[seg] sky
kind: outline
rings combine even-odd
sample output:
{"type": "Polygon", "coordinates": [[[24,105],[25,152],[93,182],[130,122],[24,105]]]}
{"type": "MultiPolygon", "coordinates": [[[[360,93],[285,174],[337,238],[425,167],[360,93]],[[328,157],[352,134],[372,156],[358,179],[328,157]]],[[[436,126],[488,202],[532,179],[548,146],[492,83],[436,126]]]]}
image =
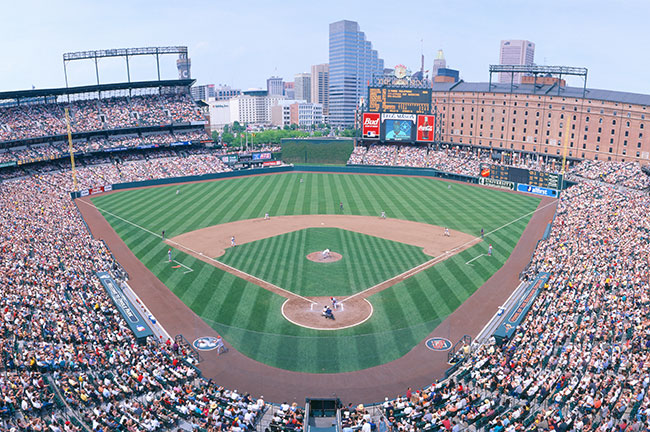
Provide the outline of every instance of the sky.
{"type": "MultiPolygon", "coordinates": [[[[62,57],[65,52],[114,48],[179,45],[187,46],[192,63],[191,74],[198,84],[225,84],[242,89],[265,87],[266,79],[274,74],[292,82],[295,74],[310,71],[311,65],[328,62],[328,24],[343,19],[357,21],[388,68],[402,63],[414,71],[419,70],[421,52],[425,54],[425,69],[431,69],[436,50],[443,49],[449,67],[460,70],[461,78],[469,82],[485,82],[489,79],[488,66],[499,62],[499,44],[501,39],[528,39],[536,44],[535,63],[545,65],[579,66],[589,68],[587,87],[650,94],[650,68],[648,20],[650,16],[650,1],[549,0],[387,1],[238,0],[232,1],[158,0],[66,1],[0,0],[0,47],[3,53],[0,63],[0,91],[65,86],[62,57]]],[[[93,84],[96,78],[93,61],[68,63],[69,86],[93,84]]],[[[124,60],[110,59],[98,63],[101,83],[127,81],[124,60]]],[[[155,57],[142,57],[131,61],[132,80],[156,79],[155,57]]],[[[162,78],[176,78],[175,56],[168,56],[161,61],[162,78]]],[[[568,84],[583,86],[579,77],[568,84]]]]}

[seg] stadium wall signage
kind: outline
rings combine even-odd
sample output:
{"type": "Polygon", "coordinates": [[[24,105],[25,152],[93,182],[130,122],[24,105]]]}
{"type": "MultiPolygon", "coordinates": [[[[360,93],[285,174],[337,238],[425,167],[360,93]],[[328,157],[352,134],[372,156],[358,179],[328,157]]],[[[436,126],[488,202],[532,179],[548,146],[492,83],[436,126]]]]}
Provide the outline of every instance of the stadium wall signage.
{"type": "Polygon", "coordinates": [[[517,191],[522,192],[538,195],[551,197],[558,198],[558,190],[523,184],[517,184],[517,191]]]}
{"type": "Polygon", "coordinates": [[[146,322],[125,295],[122,290],[108,272],[95,272],[101,283],[113,301],[122,316],[138,341],[143,341],[146,337],[154,335],[146,322]]]}
{"type": "Polygon", "coordinates": [[[515,183],[513,182],[502,180],[480,177],[479,180],[479,184],[486,186],[502,189],[511,190],[515,190],[515,183]]]}

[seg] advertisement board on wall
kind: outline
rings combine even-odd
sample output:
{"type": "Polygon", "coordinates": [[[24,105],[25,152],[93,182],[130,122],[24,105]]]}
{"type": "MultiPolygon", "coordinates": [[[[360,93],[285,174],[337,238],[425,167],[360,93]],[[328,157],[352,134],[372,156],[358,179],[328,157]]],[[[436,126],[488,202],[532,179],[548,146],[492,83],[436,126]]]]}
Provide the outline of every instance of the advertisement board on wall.
{"type": "Polygon", "coordinates": [[[261,153],[253,153],[252,158],[254,160],[264,160],[271,159],[272,156],[270,152],[265,152],[261,153]]]}
{"type": "Polygon", "coordinates": [[[558,191],[556,190],[542,187],[529,185],[525,184],[517,184],[517,191],[522,192],[538,195],[552,197],[558,197],[558,191]]]}
{"type": "Polygon", "coordinates": [[[418,115],[417,120],[417,128],[416,141],[421,142],[433,142],[435,136],[434,132],[435,120],[435,115],[418,115]]]}
{"type": "Polygon", "coordinates": [[[380,113],[363,113],[363,122],[362,135],[364,139],[379,139],[380,135],[380,113]]]}

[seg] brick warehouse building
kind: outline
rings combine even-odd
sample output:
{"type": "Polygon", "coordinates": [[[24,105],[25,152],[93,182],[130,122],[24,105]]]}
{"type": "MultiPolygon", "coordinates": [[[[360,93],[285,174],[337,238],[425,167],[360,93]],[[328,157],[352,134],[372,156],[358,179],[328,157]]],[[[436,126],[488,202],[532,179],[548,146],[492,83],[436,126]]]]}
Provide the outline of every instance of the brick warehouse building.
{"type": "Polygon", "coordinates": [[[558,82],[541,84],[520,84],[511,89],[510,84],[469,83],[461,81],[457,83],[433,83],[433,104],[437,110],[439,121],[440,139],[446,142],[522,152],[538,153],[556,158],[562,156],[564,143],[565,121],[570,120],[570,136],[567,157],[572,158],[620,161],[625,162],[636,161],[646,165],[650,160],[650,109],[650,95],[593,89],[587,89],[583,98],[583,88],[560,86],[558,95],[558,82]]]}

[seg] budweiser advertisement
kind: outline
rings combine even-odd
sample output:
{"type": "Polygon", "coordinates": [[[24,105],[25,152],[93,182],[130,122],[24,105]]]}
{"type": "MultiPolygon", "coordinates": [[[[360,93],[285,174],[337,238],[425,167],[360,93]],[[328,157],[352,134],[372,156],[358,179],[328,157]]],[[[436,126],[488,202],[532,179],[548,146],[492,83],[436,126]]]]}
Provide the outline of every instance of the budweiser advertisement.
{"type": "Polygon", "coordinates": [[[380,113],[363,113],[363,123],[362,134],[364,139],[379,139],[380,135],[380,113]]]}
{"type": "Polygon", "coordinates": [[[427,142],[433,142],[435,134],[434,133],[435,119],[435,115],[418,115],[417,120],[417,130],[416,141],[427,142]]]}

